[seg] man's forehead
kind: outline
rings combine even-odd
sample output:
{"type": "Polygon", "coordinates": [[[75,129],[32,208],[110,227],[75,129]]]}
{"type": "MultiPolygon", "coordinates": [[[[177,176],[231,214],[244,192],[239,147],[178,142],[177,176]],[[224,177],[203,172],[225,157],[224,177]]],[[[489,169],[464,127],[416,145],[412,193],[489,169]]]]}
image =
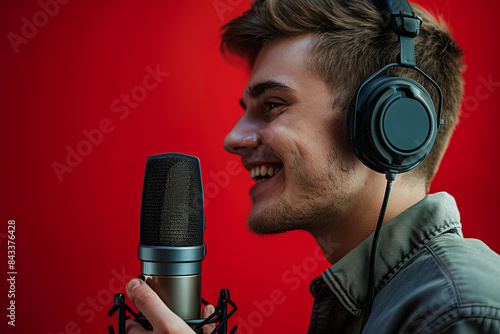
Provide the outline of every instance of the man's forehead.
{"type": "Polygon", "coordinates": [[[312,43],[312,36],[308,34],[302,34],[304,35],[292,36],[284,36],[271,41],[264,45],[259,52],[255,61],[252,71],[254,73],[264,66],[268,71],[269,67],[274,68],[280,65],[304,65],[308,58],[312,43]]]}
{"type": "Polygon", "coordinates": [[[308,58],[312,40],[311,35],[303,35],[294,36],[285,36],[271,41],[264,46],[260,51],[253,66],[251,75],[244,92],[252,97],[260,94],[254,94],[264,89],[273,88],[279,89],[285,87],[293,87],[296,80],[308,72],[308,58]]]}

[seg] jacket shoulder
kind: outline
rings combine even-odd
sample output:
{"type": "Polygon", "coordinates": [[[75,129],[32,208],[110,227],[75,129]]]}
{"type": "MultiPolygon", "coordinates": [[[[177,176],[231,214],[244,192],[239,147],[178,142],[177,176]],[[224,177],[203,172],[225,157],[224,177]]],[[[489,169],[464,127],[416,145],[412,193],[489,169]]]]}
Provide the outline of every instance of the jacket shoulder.
{"type": "Polygon", "coordinates": [[[429,243],[426,247],[442,274],[446,278],[456,297],[458,304],[464,304],[475,303],[483,301],[496,306],[500,307],[500,256],[494,252],[485,244],[481,241],[476,239],[466,239],[452,233],[443,235],[429,243]]]}
{"type": "Polygon", "coordinates": [[[374,327],[389,333],[401,332],[406,333],[500,333],[500,256],[487,247],[483,242],[473,239],[465,239],[454,233],[446,233],[434,239],[416,253],[377,295],[374,301],[374,327]]]}

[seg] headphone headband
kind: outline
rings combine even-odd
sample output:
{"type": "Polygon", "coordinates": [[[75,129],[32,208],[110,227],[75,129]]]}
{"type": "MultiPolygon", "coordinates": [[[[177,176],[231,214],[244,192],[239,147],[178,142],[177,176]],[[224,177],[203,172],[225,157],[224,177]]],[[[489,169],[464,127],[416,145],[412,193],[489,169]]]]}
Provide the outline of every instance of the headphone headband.
{"type": "Polygon", "coordinates": [[[375,2],[381,10],[385,10],[392,13],[397,12],[402,12],[413,13],[413,11],[408,1],[404,0],[397,0],[393,1],[389,0],[375,0],[375,2]]]}
{"type": "Polygon", "coordinates": [[[387,11],[391,13],[392,23],[394,33],[397,35],[400,43],[400,53],[396,62],[401,66],[414,68],[416,64],[414,52],[414,39],[419,33],[420,27],[422,20],[416,13],[415,14],[407,0],[395,0],[394,2],[390,0],[375,0],[375,2],[381,10],[387,11]]]}

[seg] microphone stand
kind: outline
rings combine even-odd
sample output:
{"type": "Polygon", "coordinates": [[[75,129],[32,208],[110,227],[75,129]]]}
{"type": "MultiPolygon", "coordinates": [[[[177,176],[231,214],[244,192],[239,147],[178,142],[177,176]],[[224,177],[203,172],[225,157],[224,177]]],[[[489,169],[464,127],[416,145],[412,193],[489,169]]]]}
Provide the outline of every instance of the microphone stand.
{"type": "MultiPolygon", "coordinates": [[[[196,330],[200,330],[205,324],[219,323],[210,334],[227,334],[227,322],[237,309],[236,305],[230,298],[229,289],[221,289],[218,301],[214,311],[210,316],[205,319],[201,319],[185,320],[185,322],[196,330]],[[233,308],[228,312],[228,304],[233,308]]],[[[131,317],[126,315],[127,311],[133,316],[134,320],[140,324],[145,330],[153,330],[152,326],[146,318],[140,313],[139,314],[132,310],[125,302],[125,294],[115,294],[114,299],[114,305],[107,314],[111,317],[116,312],[118,312],[117,334],[126,334],[125,329],[125,321],[131,317]]],[[[115,334],[114,328],[110,325],[107,330],[111,334],[115,334]]],[[[235,324],[229,333],[230,334],[235,334],[237,327],[235,324]]],[[[203,305],[207,305],[209,303],[202,298],[203,305]]]]}

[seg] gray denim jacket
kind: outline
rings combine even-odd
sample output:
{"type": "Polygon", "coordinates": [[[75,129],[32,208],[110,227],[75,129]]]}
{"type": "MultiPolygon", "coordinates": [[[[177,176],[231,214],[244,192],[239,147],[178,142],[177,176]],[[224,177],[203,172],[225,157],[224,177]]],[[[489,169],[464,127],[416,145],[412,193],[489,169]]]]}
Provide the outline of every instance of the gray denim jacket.
{"type": "MultiPolygon", "coordinates": [[[[489,333],[500,334],[500,257],[479,240],[463,238],[458,210],[454,199],[447,192],[428,196],[383,226],[380,236],[375,270],[376,295],[374,299],[372,311],[363,333],[489,333]]],[[[331,333],[358,333],[366,299],[366,290],[372,235],[313,281],[310,288],[315,299],[308,334],[331,333]]]]}

